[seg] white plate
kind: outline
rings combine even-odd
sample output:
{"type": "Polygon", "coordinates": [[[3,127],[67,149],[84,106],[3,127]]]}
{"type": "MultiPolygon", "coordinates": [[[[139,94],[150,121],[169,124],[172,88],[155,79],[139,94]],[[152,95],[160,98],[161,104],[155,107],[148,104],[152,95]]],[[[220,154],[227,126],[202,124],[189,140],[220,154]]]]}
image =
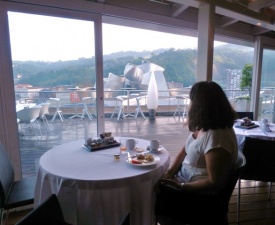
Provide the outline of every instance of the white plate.
{"type": "Polygon", "coordinates": [[[153,155],[154,159],[154,161],[140,164],[135,164],[131,162],[132,159],[136,160],[136,157],[133,158],[129,160],[130,159],[126,158],[126,162],[132,165],[139,166],[148,166],[156,164],[160,161],[160,158],[157,156],[153,155]]]}
{"type": "Polygon", "coordinates": [[[156,153],[162,151],[164,149],[161,147],[159,147],[157,151],[153,150],[150,149],[150,145],[149,147],[148,145],[146,149],[151,152],[154,153],[156,153]]]}

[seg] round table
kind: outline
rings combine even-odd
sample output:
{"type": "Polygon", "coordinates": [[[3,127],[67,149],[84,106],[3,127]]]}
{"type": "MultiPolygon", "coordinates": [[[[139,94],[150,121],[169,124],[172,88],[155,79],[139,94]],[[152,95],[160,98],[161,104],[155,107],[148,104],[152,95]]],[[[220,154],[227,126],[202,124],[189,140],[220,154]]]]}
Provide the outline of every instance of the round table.
{"type": "MultiPolygon", "coordinates": [[[[264,139],[275,140],[275,124],[270,124],[270,126],[271,132],[264,132],[258,127],[250,129],[246,129],[238,128],[234,125],[234,129],[237,139],[238,144],[238,148],[241,152],[242,151],[246,135],[247,136],[262,139],[264,139]]],[[[258,121],[253,121],[255,124],[260,125],[260,122],[258,121]]]]}
{"type": "MultiPolygon", "coordinates": [[[[85,139],[74,141],[55,147],[47,152],[40,158],[38,175],[35,193],[35,208],[53,193],[57,194],[65,219],[69,223],[77,225],[117,225],[121,219],[127,212],[131,212],[131,225],[152,225],[154,220],[154,210],[155,193],[153,188],[164,172],[168,169],[169,165],[170,156],[166,149],[162,146],[159,152],[153,154],[161,158],[157,164],[149,166],[139,166],[132,164],[126,163],[126,155],[121,156],[119,161],[114,160],[114,154],[119,153],[119,147],[115,147],[98,151],[90,152],[82,148],[85,139]]],[[[149,144],[149,140],[137,139],[137,147],[146,149],[149,144]]],[[[119,136],[114,138],[119,141],[119,136]]]]}

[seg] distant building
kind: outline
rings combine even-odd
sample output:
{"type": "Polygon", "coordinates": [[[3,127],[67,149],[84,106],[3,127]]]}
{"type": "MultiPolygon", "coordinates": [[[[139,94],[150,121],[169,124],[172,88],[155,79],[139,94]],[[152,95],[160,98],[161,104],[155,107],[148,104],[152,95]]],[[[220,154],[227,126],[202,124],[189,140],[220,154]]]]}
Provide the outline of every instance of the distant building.
{"type": "Polygon", "coordinates": [[[32,85],[28,84],[17,84],[19,85],[15,85],[15,96],[16,100],[25,99],[29,99],[33,101],[34,102],[36,102],[37,99],[39,99],[39,92],[43,89],[41,88],[34,88],[32,85]]]}
{"type": "Polygon", "coordinates": [[[236,93],[236,89],[240,89],[240,85],[241,77],[242,75],[241,70],[233,69],[227,69],[226,72],[227,73],[226,78],[226,89],[227,89],[231,90],[227,92],[227,97],[230,98],[234,98],[236,93]]]}
{"type": "Polygon", "coordinates": [[[173,82],[167,82],[167,85],[169,89],[178,88],[183,88],[183,83],[173,82]]]}

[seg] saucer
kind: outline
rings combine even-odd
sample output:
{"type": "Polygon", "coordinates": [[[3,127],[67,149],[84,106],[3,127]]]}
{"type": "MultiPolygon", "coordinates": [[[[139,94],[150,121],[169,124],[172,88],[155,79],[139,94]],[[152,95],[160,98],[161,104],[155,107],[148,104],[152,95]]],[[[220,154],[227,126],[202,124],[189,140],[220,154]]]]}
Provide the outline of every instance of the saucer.
{"type": "Polygon", "coordinates": [[[157,152],[155,153],[162,151],[164,149],[161,147],[159,147],[158,150],[151,150],[149,145],[148,147],[147,145],[146,149],[151,152],[157,152]]]}

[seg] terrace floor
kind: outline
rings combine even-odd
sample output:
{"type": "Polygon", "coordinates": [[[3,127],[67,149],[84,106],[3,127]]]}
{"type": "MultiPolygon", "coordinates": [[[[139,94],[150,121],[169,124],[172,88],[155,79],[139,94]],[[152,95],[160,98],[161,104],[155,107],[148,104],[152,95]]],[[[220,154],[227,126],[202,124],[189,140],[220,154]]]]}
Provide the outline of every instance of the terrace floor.
{"type": "MultiPolygon", "coordinates": [[[[46,132],[45,126],[41,123],[42,133],[43,135],[42,140],[37,140],[34,134],[26,132],[25,136],[20,136],[20,141],[22,172],[24,177],[32,176],[36,174],[39,159],[42,154],[53,147],[73,140],[84,139],[86,135],[92,137],[96,136],[96,121],[92,120],[75,118],[76,119],[67,119],[63,122],[58,119],[51,123],[49,119],[50,127],[50,132],[46,132]]],[[[115,136],[131,136],[136,138],[149,139],[159,139],[161,143],[169,152],[171,156],[171,164],[174,160],[176,155],[183,145],[189,134],[188,130],[183,124],[182,118],[170,116],[156,116],[155,120],[145,119],[139,116],[136,120],[132,117],[128,117],[120,120],[105,118],[105,132],[110,131],[115,136]]],[[[246,181],[242,181],[241,212],[240,218],[242,225],[275,224],[275,195],[273,186],[273,193],[270,201],[267,201],[268,185],[262,182],[246,181]]],[[[237,190],[236,187],[232,196],[229,207],[229,224],[236,225],[236,212],[237,190]]],[[[12,225],[27,212],[22,211],[11,213],[8,225],[12,225]]]]}

